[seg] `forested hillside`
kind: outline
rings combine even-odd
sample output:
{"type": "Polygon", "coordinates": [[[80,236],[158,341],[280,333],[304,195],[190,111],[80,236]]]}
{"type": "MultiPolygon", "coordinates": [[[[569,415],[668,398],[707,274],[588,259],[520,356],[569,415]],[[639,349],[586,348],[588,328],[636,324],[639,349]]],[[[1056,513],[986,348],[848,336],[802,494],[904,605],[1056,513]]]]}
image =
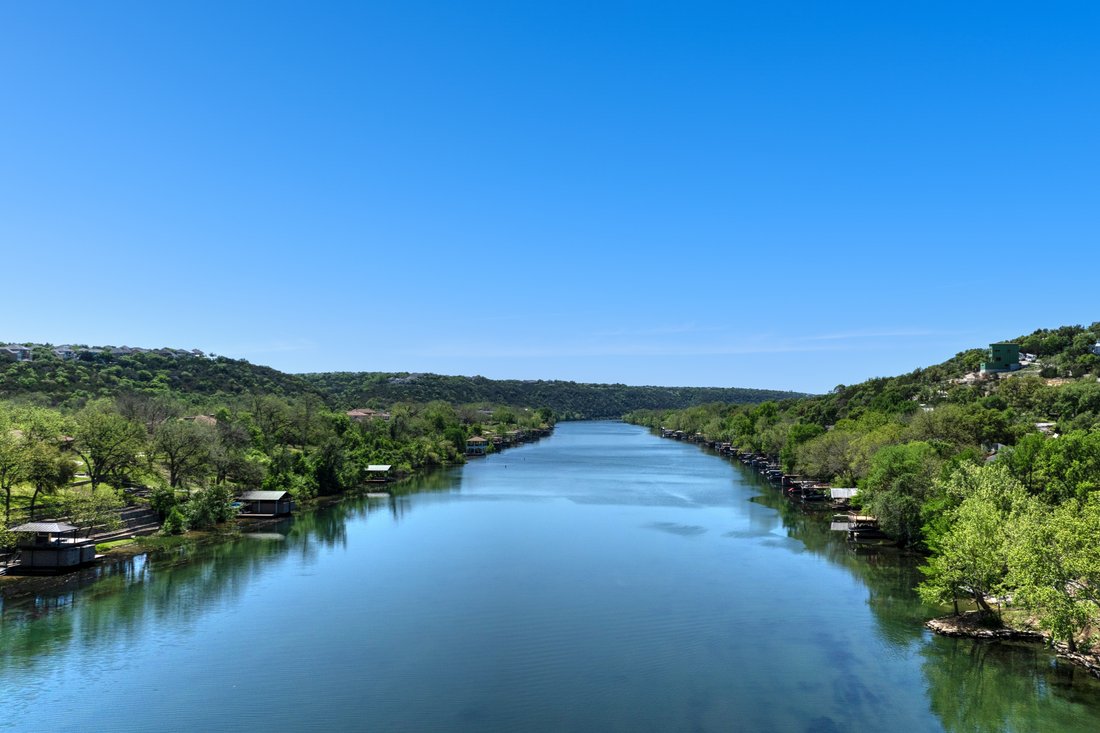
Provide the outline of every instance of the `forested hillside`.
{"type": "Polygon", "coordinates": [[[174,398],[195,404],[220,404],[227,396],[264,395],[292,397],[318,393],[315,387],[298,375],[286,374],[275,369],[225,357],[211,357],[168,349],[117,354],[106,348],[78,352],[71,358],[61,358],[49,346],[32,347],[30,360],[0,359],[0,398],[47,406],[78,407],[91,400],[129,393],[148,393],[171,394],[174,398]]]}
{"type": "Polygon", "coordinates": [[[452,403],[487,403],[549,407],[561,419],[577,418],[620,417],[628,411],[643,409],[675,409],[711,402],[743,404],[802,396],[798,393],[740,388],[630,386],[619,384],[590,384],[561,381],[492,380],[482,377],[446,376],[431,374],[339,372],[301,375],[307,382],[342,406],[349,407],[388,404],[397,401],[419,402],[441,400],[452,403]]]}
{"type": "Polygon", "coordinates": [[[549,407],[559,419],[611,417],[617,418],[629,411],[643,409],[677,409],[710,402],[743,404],[801,396],[796,393],[740,388],[660,387],[613,384],[586,384],[562,381],[493,380],[482,377],[448,376],[429,374],[356,372],[289,374],[241,360],[171,349],[143,350],[100,348],[76,350],[68,359],[60,357],[53,346],[36,345],[29,348],[30,360],[0,359],[0,398],[45,406],[78,408],[90,400],[130,393],[163,394],[199,407],[220,405],[234,398],[261,395],[295,398],[310,395],[322,398],[331,408],[344,410],[359,407],[387,407],[397,402],[420,403],[443,401],[454,405],[478,403],[536,408],[549,407]]]}
{"type": "Polygon", "coordinates": [[[779,459],[785,472],[860,488],[857,500],[864,512],[876,516],[882,529],[901,543],[931,552],[921,593],[930,601],[949,602],[968,599],[989,613],[995,597],[1011,597],[1070,647],[1100,621],[1100,441],[1100,323],[1039,331],[1014,340],[1026,354],[1019,370],[983,375],[975,372],[986,354],[981,348],[961,353],[946,362],[897,377],[875,379],[803,400],[745,406],[709,405],[677,411],[637,411],[626,419],[645,425],[685,431],[779,459]]]}

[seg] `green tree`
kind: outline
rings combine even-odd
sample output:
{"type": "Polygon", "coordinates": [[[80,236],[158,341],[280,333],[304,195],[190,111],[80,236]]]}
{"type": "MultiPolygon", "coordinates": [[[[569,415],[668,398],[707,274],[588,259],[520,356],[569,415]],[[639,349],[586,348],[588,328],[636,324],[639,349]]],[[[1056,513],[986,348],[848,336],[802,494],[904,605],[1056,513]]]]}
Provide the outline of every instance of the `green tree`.
{"type": "Polygon", "coordinates": [[[206,487],[195,491],[184,505],[183,512],[186,517],[188,527],[196,529],[206,529],[229,520],[236,514],[232,505],[233,497],[227,486],[215,486],[206,487]]]}
{"type": "Polygon", "coordinates": [[[1044,441],[1041,449],[1035,459],[1035,473],[1045,495],[1054,503],[1073,498],[1083,499],[1100,487],[1100,431],[1072,431],[1056,439],[1044,441]]]}
{"type": "Polygon", "coordinates": [[[124,502],[115,491],[109,488],[98,492],[93,489],[82,487],[74,487],[60,494],[61,511],[73,525],[88,530],[96,528],[100,531],[108,531],[120,528],[122,524],[119,511],[124,506],[124,502]]]}
{"type": "Polygon", "coordinates": [[[993,613],[987,598],[992,595],[1004,593],[1009,564],[1009,558],[1021,518],[1031,511],[1031,500],[1023,486],[1011,476],[1006,467],[995,464],[983,466],[965,463],[956,468],[947,479],[936,482],[938,490],[957,501],[957,506],[947,510],[949,529],[932,543],[934,553],[922,569],[927,579],[917,588],[923,600],[930,603],[952,602],[958,614],[958,597],[970,597],[983,613],[993,613]]]}
{"type": "Polygon", "coordinates": [[[1015,590],[1015,601],[1036,614],[1042,627],[1050,631],[1054,638],[1064,640],[1072,652],[1077,648],[1076,636],[1084,629],[1100,621],[1100,497],[1094,496],[1085,502],[1070,501],[1053,509],[1032,512],[1023,524],[1019,539],[1011,555],[1010,580],[1015,590]]]}
{"type": "Polygon", "coordinates": [[[923,524],[922,509],[932,492],[932,482],[941,462],[931,444],[919,441],[905,444],[884,447],[872,457],[870,472],[862,485],[860,494],[865,508],[878,519],[882,530],[905,545],[914,545],[922,539],[921,530],[923,524]]]}
{"type": "Polygon", "coordinates": [[[41,495],[53,494],[62,487],[70,483],[75,473],[72,461],[61,453],[56,446],[46,442],[39,442],[30,446],[27,453],[26,478],[34,487],[29,508],[28,518],[33,521],[37,499],[41,495]]]}
{"type": "Polygon", "coordinates": [[[141,425],[126,419],[106,403],[96,403],[81,410],[74,418],[74,436],[73,448],[84,461],[93,492],[110,477],[117,476],[136,464],[138,454],[144,447],[145,432],[141,425]]]}
{"type": "Polygon", "coordinates": [[[4,495],[4,509],[5,523],[9,523],[12,493],[13,489],[27,478],[27,445],[22,433],[14,429],[9,422],[0,419],[0,490],[4,495]]]}
{"type": "Polygon", "coordinates": [[[174,488],[181,488],[187,481],[200,479],[210,472],[211,453],[214,446],[215,435],[212,427],[194,421],[180,420],[170,420],[161,424],[154,435],[152,447],[154,454],[168,472],[169,485],[174,488]]]}

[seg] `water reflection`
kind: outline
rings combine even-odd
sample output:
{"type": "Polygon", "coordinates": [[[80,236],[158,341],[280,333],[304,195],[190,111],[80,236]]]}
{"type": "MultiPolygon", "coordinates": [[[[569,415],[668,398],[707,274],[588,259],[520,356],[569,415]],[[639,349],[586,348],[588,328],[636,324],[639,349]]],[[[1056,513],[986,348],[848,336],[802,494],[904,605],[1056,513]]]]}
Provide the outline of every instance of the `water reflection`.
{"type": "MultiPolygon", "coordinates": [[[[1100,717],[1098,683],[1034,645],[982,644],[931,637],[920,625],[930,614],[911,590],[919,579],[916,558],[888,549],[850,547],[821,514],[790,503],[762,479],[737,467],[691,485],[700,456],[683,444],[653,443],[685,478],[682,485],[655,470],[639,488],[639,445],[630,444],[631,460],[614,457],[607,477],[581,464],[611,452],[618,437],[601,434],[599,451],[565,430],[559,452],[513,453],[505,483],[489,458],[470,470],[449,469],[393,486],[392,497],[349,496],[337,504],[258,528],[255,536],[216,541],[183,541],[148,556],[121,558],[70,576],[0,586],[0,673],[5,683],[16,675],[48,677],[52,661],[66,651],[93,660],[115,647],[124,660],[129,649],[184,643],[207,614],[226,612],[228,635],[258,614],[271,623],[281,616],[270,588],[283,584],[290,594],[329,594],[343,601],[329,606],[304,604],[297,618],[311,623],[321,607],[327,620],[351,629],[362,614],[387,621],[359,628],[354,648],[341,637],[318,667],[367,659],[394,678],[371,678],[372,711],[392,709],[392,720],[405,720],[401,694],[413,687],[424,697],[424,722],[461,721],[480,699],[489,717],[511,711],[519,730],[531,710],[561,716],[555,684],[588,673],[594,678],[569,690],[593,721],[618,722],[608,701],[637,710],[660,698],[651,713],[667,712],[669,728],[683,727],[675,717],[697,705],[701,730],[748,714],[757,729],[821,730],[862,729],[869,718],[908,705],[903,723],[950,731],[1093,730],[1100,717]],[[833,617],[798,608],[806,599],[829,605],[830,589],[776,588],[783,598],[766,598],[756,580],[788,560],[793,571],[846,583],[835,591],[850,600],[865,588],[868,616],[857,601],[843,612],[869,619],[857,634],[833,617]],[[699,648],[716,649],[718,663],[681,677],[664,673],[685,658],[709,659],[699,648]],[[374,564],[346,560],[380,546],[402,553],[374,564]],[[410,568],[431,567],[430,586],[401,585],[410,568]],[[509,513],[504,503],[513,497],[546,502],[533,512],[509,513]],[[726,554],[757,546],[769,549],[731,569],[726,554]],[[692,577],[672,560],[686,556],[711,564],[692,577]],[[576,512],[583,490],[611,509],[576,512]],[[909,686],[894,700],[889,676],[902,667],[909,686]],[[549,553],[515,551],[512,563],[499,561],[502,550],[549,546],[549,553]],[[605,604],[601,583],[612,586],[624,604],[605,604]],[[600,545],[561,539],[563,525],[600,545]],[[388,532],[400,540],[388,545],[358,544],[388,532]],[[782,698],[781,710],[764,709],[769,692],[782,698]],[[696,583],[716,585],[729,591],[698,594],[696,583]],[[283,582],[288,574],[317,574],[298,584],[283,582]],[[565,521],[538,526],[543,513],[565,521]],[[318,570],[335,555],[344,565],[318,570]],[[769,653],[741,656],[747,645],[769,653]],[[347,603],[356,583],[367,590],[347,603]],[[794,624],[776,615],[798,613],[794,624]],[[570,475],[565,488],[552,478],[570,475]],[[511,586],[523,592],[493,594],[511,586]],[[638,494],[661,491],[659,500],[638,494]],[[520,670],[513,680],[500,671],[520,670]],[[616,517],[623,526],[604,529],[616,517]],[[440,628],[461,629],[451,637],[440,628]]],[[[279,653],[305,664],[311,650],[288,646],[279,653]]]]}
{"type": "MultiPolygon", "coordinates": [[[[867,588],[867,602],[877,621],[876,633],[889,649],[919,649],[930,709],[945,730],[954,733],[988,733],[1087,730],[1095,729],[1100,713],[1100,682],[1083,669],[1057,659],[1047,648],[1035,643],[968,640],[937,637],[922,628],[923,622],[938,612],[921,604],[914,590],[922,578],[919,568],[921,557],[892,548],[854,546],[844,541],[842,533],[830,531],[826,512],[790,502],[762,477],[735,464],[733,468],[743,474],[744,481],[760,491],[751,501],[774,510],[775,514],[754,514],[754,531],[769,532],[779,525],[809,551],[845,568],[867,588]]],[[[863,704],[857,674],[841,675],[855,687],[835,692],[849,705],[863,704]]],[[[842,669],[847,661],[842,651],[834,654],[833,662],[842,669]]]]}
{"type": "Polygon", "coordinates": [[[1041,645],[1003,642],[977,642],[961,639],[938,638],[921,648],[923,672],[927,680],[930,706],[947,730],[956,733],[1000,733],[1006,731],[1053,731],[1086,730],[1095,725],[1097,700],[1100,695],[1100,682],[1081,669],[1055,659],[1041,645]]]}

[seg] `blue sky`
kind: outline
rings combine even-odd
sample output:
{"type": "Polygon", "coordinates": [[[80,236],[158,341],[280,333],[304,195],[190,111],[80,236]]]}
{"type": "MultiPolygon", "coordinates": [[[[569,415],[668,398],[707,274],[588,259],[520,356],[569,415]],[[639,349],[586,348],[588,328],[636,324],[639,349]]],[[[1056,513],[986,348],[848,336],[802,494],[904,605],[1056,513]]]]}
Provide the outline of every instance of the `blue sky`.
{"type": "Polygon", "coordinates": [[[0,244],[8,295],[0,312],[0,340],[194,347],[291,371],[386,370],[644,384],[746,386],[818,391],[941,361],[958,351],[1045,327],[1097,321],[1100,231],[1100,7],[1094,3],[647,3],[345,3],[59,2],[0,4],[0,244]]]}

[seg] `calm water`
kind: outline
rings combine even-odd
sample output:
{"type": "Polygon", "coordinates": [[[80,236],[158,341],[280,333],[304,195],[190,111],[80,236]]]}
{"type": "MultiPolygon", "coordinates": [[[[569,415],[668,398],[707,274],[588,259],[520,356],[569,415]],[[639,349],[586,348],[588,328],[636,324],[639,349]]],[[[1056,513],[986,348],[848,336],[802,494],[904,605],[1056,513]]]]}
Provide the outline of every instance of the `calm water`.
{"type": "Polygon", "coordinates": [[[5,598],[0,639],[0,728],[16,730],[94,730],[459,731],[1100,731],[1100,684],[1032,645],[974,644],[931,637],[919,624],[928,614],[909,591],[917,575],[911,562],[892,554],[856,555],[827,530],[820,517],[802,515],[749,473],[693,446],[655,438],[640,428],[618,423],[566,423],[550,438],[428,478],[412,494],[392,500],[359,499],[303,516],[263,535],[102,566],[97,580],[72,576],[41,596],[5,598]]]}

